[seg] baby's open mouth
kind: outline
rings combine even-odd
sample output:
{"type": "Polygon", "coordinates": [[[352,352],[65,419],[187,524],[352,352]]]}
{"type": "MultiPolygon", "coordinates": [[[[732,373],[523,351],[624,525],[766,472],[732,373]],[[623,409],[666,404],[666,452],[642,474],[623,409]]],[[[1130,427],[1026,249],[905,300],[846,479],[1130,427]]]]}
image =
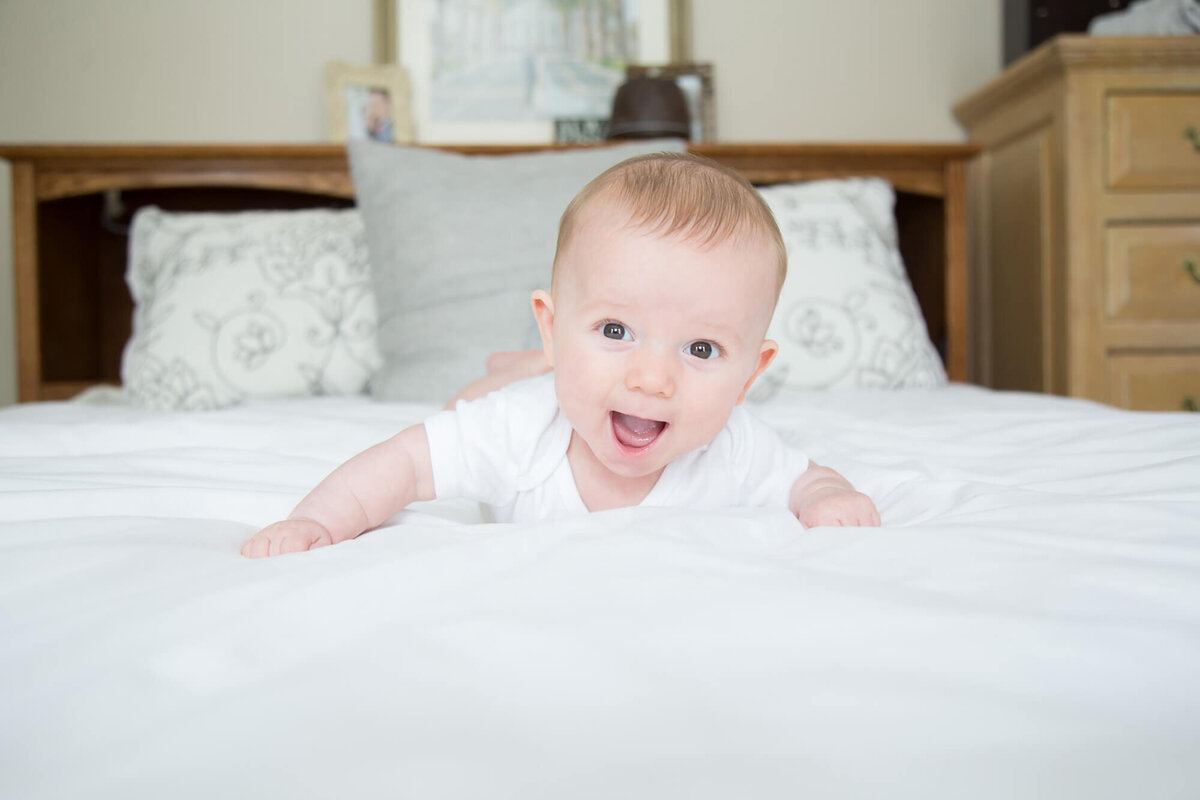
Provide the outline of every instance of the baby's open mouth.
{"type": "Polygon", "coordinates": [[[652,444],[667,426],[666,422],[641,418],[613,410],[611,414],[614,434],[619,442],[626,447],[640,449],[652,444]]]}

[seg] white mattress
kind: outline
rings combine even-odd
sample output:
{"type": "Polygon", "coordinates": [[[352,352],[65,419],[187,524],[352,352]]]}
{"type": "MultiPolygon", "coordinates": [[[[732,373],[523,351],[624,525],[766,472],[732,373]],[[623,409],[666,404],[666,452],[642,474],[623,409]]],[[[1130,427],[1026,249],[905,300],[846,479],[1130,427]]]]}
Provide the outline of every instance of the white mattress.
{"type": "Polygon", "coordinates": [[[1195,797],[1200,793],[1200,418],[1183,414],[1133,414],[1082,402],[957,387],[931,391],[792,395],[760,411],[817,460],[839,469],[876,498],[886,524],[880,529],[803,529],[783,511],[623,510],[531,526],[462,524],[476,514],[467,504],[429,504],[358,540],[304,554],[249,562],[237,550],[256,527],[279,517],[337,462],[433,410],[348,397],[282,401],[198,414],[143,413],[119,405],[41,404],[0,410],[0,797],[412,797],[416,798],[1195,797]]]}

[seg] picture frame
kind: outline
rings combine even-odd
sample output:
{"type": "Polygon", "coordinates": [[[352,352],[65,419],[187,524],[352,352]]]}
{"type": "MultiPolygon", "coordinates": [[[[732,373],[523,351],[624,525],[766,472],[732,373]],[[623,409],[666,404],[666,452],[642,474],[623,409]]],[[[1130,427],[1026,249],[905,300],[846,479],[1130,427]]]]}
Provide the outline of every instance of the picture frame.
{"type": "Polygon", "coordinates": [[[709,63],[674,63],[661,65],[632,64],[626,68],[626,79],[641,78],[661,78],[672,79],[683,93],[688,106],[690,121],[690,142],[716,141],[716,127],[713,65],[709,63]]]}
{"type": "Polygon", "coordinates": [[[609,119],[605,117],[588,117],[586,118],[555,118],[554,123],[554,143],[559,144],[579,144],[598,143],[607,140],[610,127],[609,119]]]}
{"type": "Polygon", "coordinates": [[[409,73],[416,140],[423,143],[450,144],[493,143],[499,144],[548,143],[556,140],[555,120],[608,118],[612,97],[629,64],[669,63],[687,52],[690,35],[690,0],[623,0],[619,3],[566,4],[552,0],[527,0],[523,3],[484,5],[463,0],[383,0],[376,18],[394,25],[394,47],[384,49],[384,56],[394,58],[409,73]]]}
{"type": "Polygon", "coordinates": [[[343,62],[327,62],[325,69],[326,106],[330,139],[336,142],[344,142],[353,139],[374,139],[378,141],[400,144],[414,142],[414,127],[411,112],[411,97],[410,84],[405,68],[396,64],[383,64],[371,66],[353,66],[343,62]]]}

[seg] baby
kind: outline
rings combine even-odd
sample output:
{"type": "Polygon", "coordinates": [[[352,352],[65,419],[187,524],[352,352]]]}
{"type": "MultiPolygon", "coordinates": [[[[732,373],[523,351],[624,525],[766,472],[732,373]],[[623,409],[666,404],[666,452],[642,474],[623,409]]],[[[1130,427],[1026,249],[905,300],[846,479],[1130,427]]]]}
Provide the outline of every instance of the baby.
{"type": "Polygon", "coordinates": [[[535,291],[531,301],[543,344],[544,360],[518,356],[501,362],[498,371],[468,389],[455,405],[348,460],[320,483],[286,518],[257,532],[241,549],[246,557],[277,555],[340,542],[376,527],[414,501],[464,496],[487,504],[498,521],[529,521],[626,506],[677,506],[701,509],[746,506],[788,507],[805,527],[881,524],[873,502],[832,469],[813,464],[740,406],[753,382],[773,360],[778,345],[764,338],[786,273],[786,253],[778,227],[758,193],[737,172],[690,154],[664,153],[630,159],[599,175],[571,201],[561,220],[550,291],[535,291]]]}

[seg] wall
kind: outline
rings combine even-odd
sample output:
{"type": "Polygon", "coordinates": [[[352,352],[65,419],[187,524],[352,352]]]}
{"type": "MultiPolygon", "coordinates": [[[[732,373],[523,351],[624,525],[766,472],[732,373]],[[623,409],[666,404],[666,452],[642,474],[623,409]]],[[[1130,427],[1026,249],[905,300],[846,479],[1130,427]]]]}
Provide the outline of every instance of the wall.
{"type": "MultiPolygon", "coordinates": [[[[0,0],[0,142],[314,141],[326,138],[321,69],[328,59],[364,64],[372,60],[372,0],[0,0]]],[[[694,58],[715,63],[718,129],[721,139],[748,141],[787,140],[962,140],[949,112],[953,101],[998,72],[1000,63],[1000,0],[859,0],[853,3],[806,0],[692,0],[694,58]]],[[[0,405],[17,397],[12,292],[9,169],[0,161],[0,405]]]]}
{"type": "MultiPolygon", "coordinates": [[[[8,143],[95,142],[318,141],[327,136],[323,104],[323,66],[329,59],[368,64],[373,58],[372,0],[28,0],[0,0],[0,141],[8,143]]],[[[14,402],[16,395],[15,337],[12,307],[10,169],[0,161],[0,404],[14,402]]]]}
{"type": "Polygon", "coordinates": [[[1002,35],[1001,0],[844,0],[836,3],[813,0],[693,0],[693,58],[714,63],[718,132],[720,139],[741,140],[880,141],[893,140],[962,141],[963,134],[951,115],[952,103],[998,73],[1001,63],[1002,35]]]}

